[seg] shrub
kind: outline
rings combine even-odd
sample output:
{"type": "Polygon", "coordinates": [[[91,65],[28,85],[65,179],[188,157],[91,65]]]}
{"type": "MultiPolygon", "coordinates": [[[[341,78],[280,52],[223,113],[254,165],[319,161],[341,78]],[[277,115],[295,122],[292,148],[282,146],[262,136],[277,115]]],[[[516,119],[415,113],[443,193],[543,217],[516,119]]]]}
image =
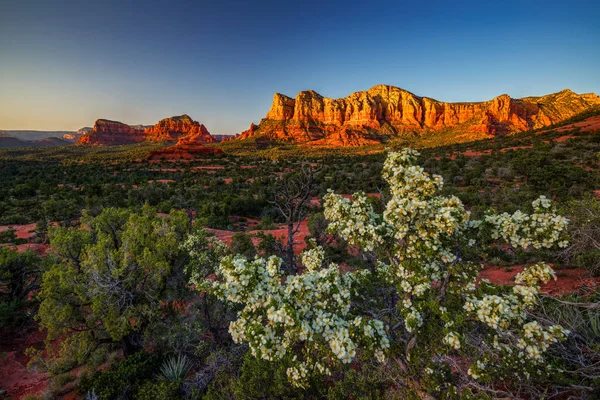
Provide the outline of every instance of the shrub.
{"type": "Polygon", "coordinates": [[[256,249],[250,237],[242,232],[237,232],[232,236],[231,241],[229,248],[232,254],[239,254],[243,256],[248,259],[252,259],[256,254],[256,249]]]}
{"type": "Polygon", "coordinates": [[[161,363],[160,357],[156,355],[150,355],[144,352],[138,352],[117,365],[113,366],[106,372],[97,372],[92,375],[82,377],[81,381],[78,387],[78,392],[82,395],[86,395],[93,392],[98,400],[125,399],[136,393],[143,384],[153,379],[161,363]]]}
{"type": "Polygon", "coordinates": [[[600,200],[590,196],[582,200],[574,201],[570,202],[565,209],[570,218],[569,233],[571,237],[571,244],[561,254],[565,261],[579,267],[584,268],[594,275],[600,276],[600,200]]]}
{"type": "Polygon", "coordinates": [[[178,400],[183,398],[180,392],[180,382],[173,382],[161,380],[162,381],[154,382],[148,381],[141,385],[137,392],[133,397],[134,400],[178,400]]]}

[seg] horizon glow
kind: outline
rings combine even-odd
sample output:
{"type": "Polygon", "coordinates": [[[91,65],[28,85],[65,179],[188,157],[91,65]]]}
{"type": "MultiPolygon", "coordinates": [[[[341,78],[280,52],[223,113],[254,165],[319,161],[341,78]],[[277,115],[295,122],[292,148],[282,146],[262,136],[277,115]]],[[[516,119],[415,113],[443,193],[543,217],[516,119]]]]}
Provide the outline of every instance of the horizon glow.
{"type": "Polygon", "coordinates": [[[74,131],[101,118],[132,124],[151,125],[166,117],[187,114],[205,125],[212,134],[231,134],[243,131],[266,115],[275,91],[294,97],[299,91],[312,89],[327,97],[338,98],[380,84],[394,85],[421,96],[449,102],[484,101],[505,93],[515,98],[553,93],[568,88],[578,93],[600,92],[600,5],[593,1],[507,1],[500,3],[430,1],[423,5],[412,2],[307,1],[299,3],[267,1],[167,2],[108,1],[100,2],[22,0],[3,4],[0,10],[0,130],[74,131]]]}

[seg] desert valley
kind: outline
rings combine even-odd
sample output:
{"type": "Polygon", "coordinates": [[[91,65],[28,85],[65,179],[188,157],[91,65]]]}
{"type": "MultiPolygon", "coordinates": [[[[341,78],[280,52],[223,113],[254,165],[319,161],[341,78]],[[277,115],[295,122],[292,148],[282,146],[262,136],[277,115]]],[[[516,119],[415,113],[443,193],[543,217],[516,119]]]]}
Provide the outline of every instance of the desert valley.
{"type": "Polygon", "coordinates": [[[589,0],[532,2],[308,0],[301,2],[259,1],[121,1],[24,0],[2,3],[0,16],[0,400],[248,400],[252,399],[377,400],[600,400],[600,24],[600,3],[589,0]]]}
{"type": "MultiPolygon", "coordinates": [[[[0,233],[3,245],[2,262],[31,271],[20,292],[30,297],[18,303],[4,303],[3,360],[0,369],[10,396],[32,396],[50,392],[61,398],[74,398],[113,372],[97,372],[88,379],[83,372],[95,368],[104,371],[114,362],[99,357],[97,367],[49,365],[44,359],[52,356],[64,359],[60,345],[69,342],[69,330],[107,317],[69,314],[57,325],[39,316],[32,320],[40,301],[37,293],[52,284],[44,272],[52,263],[85,264],[99,237],[83,247],[76,247],[78,229],[102,231],[126,222],[125,208],[140,209],[153,224],[183,217],[181,229],[192,231],[198,246],[216,240],[230,252],[243,254],[250,259],[275,255],[298,266],[306,262],[301,254],[319,244],[328,260],[338,263],[342,272],[368,267],[372,256],[360,255],[360,245],[349,237],[331,235],[327,229],[327,188],[359,202],[354,192],[363,191],[372,210],[383,210],[393,195],[382,176],[387,154],[408,147],[421,149],[420,163],[429,171],[444,177],[444,194],[459,197],[474,217],[481,218],[489,208],[510,212],[525,208],[542,193],[551,198],[570,219],[571,245],[563,250],[509,250],[504,244],[476,257],[483,263],[476,277],[509,288],[532,260],[542,256],[553,263],[558,278],[541,285],[540,294],[570,298],[586,304],[597,296],[600,274],[596,245],[589,241],[599,225],[600,165],[596,155],[600,149],[600,100],[596,94],[579,95],[568,90],[545,96],[513,99],[505,94],[483,103],[444,103],[415,95],[398,88],[380,85],[335,101],[311,91],[300,92],[295,99],[276,93],[271,108],[260,123],[237,135],[214,137],[204,125],[185,115],[162,119],[156,125],[144,126],[100,119],[90,128],[80,130],[52,146],[7,149],[0,152],[2,171],[0,233]]],[[[211,312],[224,313],[213,305],[198,304],[193,291],[176,295],[171,283],[156,281],[172,293],[155,305],[162,320],[201,321],[212,341],[222,340],[228,328],[225,322],[211,321],[211,312]]],[[[565,321],[570,329],[589,329],[589,351],[593,346],[597,311],[580,309],[565,321]]],[[[43,299],[42,304],[51,319],[68,309],[43,299]]],[[[181,337],[187,353],[207,339],[181,337]]],[[[120,359],[123,354],[111,339],[103,353],[120,359]]],[[[190,264],[210,268],[205,257],[217,257],[210,252],[190,264]]],[[[98,338],[112,338],[108,327],[98,328],[98,338]]],[[[137,332],[135,320],[129,320],[124,332],[137,332]]],[[[153,345],[171,346],[168,334],[153,345]]],[[[89,345],[99,340],[88,336],[89,345]]],[[[191,367],[201,375],[208,372],[191,367]]]]}

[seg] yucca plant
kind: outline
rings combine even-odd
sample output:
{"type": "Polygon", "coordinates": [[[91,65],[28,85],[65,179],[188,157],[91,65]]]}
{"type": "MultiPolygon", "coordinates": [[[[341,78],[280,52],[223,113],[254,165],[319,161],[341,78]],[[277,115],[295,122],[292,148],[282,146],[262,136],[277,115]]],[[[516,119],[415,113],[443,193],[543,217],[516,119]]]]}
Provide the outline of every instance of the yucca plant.
{"type": "Polygon", "coordinates": [[[85,400],[98,400],[98,396],[95,393],[94,389],[90,390],[92,391],[88,391],[85,397],[85,400]]]}
{"type": "Polygon", "coordinates": [[[159,378],[169,381],[174,382],[184,379],[193,365],[192,361],[186,356],[180,353],[179,355],[171,357],[164,361],[160,369],[159,378]]]}

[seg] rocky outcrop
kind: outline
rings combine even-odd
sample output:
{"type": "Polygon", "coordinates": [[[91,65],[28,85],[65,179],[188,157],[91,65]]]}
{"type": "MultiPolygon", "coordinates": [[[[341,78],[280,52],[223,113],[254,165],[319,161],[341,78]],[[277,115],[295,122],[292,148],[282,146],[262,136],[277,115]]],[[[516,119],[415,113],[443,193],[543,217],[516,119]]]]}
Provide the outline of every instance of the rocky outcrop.
{"type": "Polygon", "coordinates": [[[150,152],[147,159],[152,160],[191,160],[199,156],[208,155],[214,155],[223,154],[222,150],[211,147],[205,146],[206,134],[198,130],[198,132],[189,134],[180,138],[176,145],[163,149],[150,152]]]}
{"type": "Polygon", "coordinates": [[[253,123],[252,122],[248,130],[242,132],[238,135],[236,135],[236,138],[242,139],[246,139],[251,137],[255,135],[259,127],[259,126],[253,123]]]}
{"type": "Polygon", "coordinates": [[[97,120],[93,128],[78,139],[78,143],[96,145],[137,143],[145,140],[161,142],[166,141],[174,141],[184,138],[192,143],[211,143],[215,141],[205,126],[193,120],[187,115],[180,116],[163,119],[153,126],[135,125],[131,126],[120,122],[101,119],[97,120]]]}
{"type": "Polygon", "coordinates": [[[78,141],[78,139],[84,134],[80,134],[76,132],[72,132],[74,133],[67,133],[63,134],[60,138],[71,143],[74,143],[78,141]]]}
{"type": "Polygon", "coordinates": [[[189,136],[194,138],[190,139],[195,142],[211,143],[215,141],[205,126],[193,120],[187,115],[185,115],[166,118],[160,121],[155,125],[146,129],[145,132],[150,140],[157,141],[175,141],[184,136],[189,136]]]}
{"type": "Polygon", "coordinates": [[[268,139],[327,145],[357,146],[384,141],[395,135],[433,133],[445,130],[452,130],[463,135],[479,138],[537,129],[557,123],[589,109],[600,105],[600,98],[593,93],[579,95],[567,89],[547,96],[514,99],[505,94],[485,102],[461,103],[447,103],[424,97],[417,96],[403,89],[386,85],[378,85],[366,91],[357,92],[340,99],[326,98],[313,91],[301,91],[295,99],[281,94],[275,94],[271,108],[259,125],[253,125],[240,135],[240,140],[258,136],[268,139]]]}
{"type": "Polygon", "coordinates": [[[310,146],[329,147],[356,147],[374,145],[381,143],[377,138],[371,138],[363,132],[361,131],[354,130],[343,125],[340,129],[322,139],[312,141],[305,143],[310,146]]]}
{"type": "Polygon", "coordinates": [[[96,145],[119,144],[123,144],[136,143],[145,140],[145,136],[143,132],[133,128],[126,124],[116,121],[112,121],[104,119],[100,119],[95,122],[93,129],[78,139],[78,144],[96,145]]]}

